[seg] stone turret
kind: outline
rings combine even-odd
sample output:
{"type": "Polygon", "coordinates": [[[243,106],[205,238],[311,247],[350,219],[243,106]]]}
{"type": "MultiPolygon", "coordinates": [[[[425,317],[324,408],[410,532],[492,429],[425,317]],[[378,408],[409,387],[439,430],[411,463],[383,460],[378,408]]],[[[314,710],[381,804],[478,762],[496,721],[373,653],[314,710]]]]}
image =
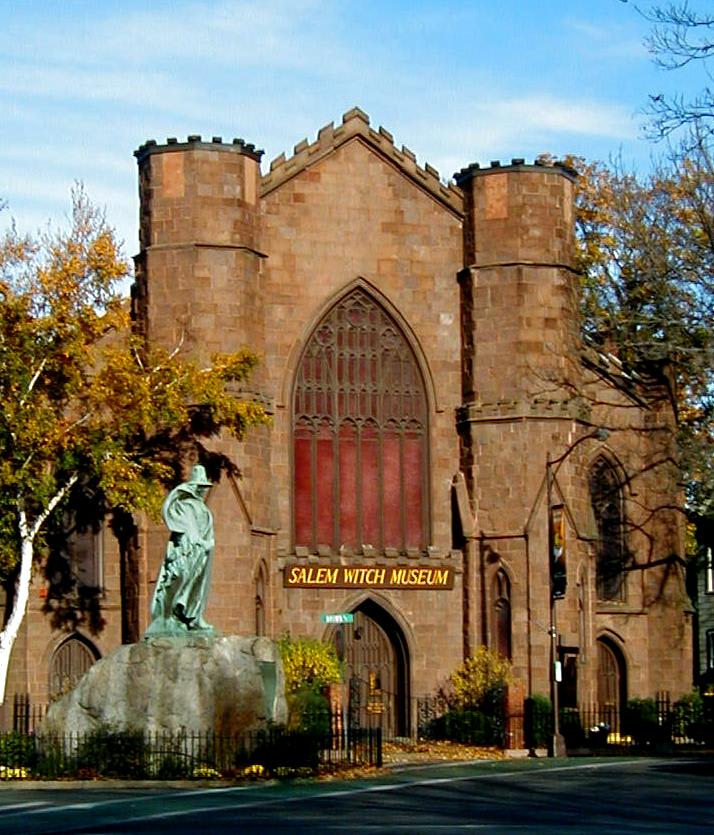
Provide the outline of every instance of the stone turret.
{"type": "Polygon", "coordinates": [[[518,158],[506,167],[494,162],[487,170],[473,165],[454,176],[464,195],[464,269],[460,275],[463,308],[462,319],[464,353],[464,403],[497,412],[503,409],[531,412],[541,403],[567,398],[560,385],[566,379],[572,383],[573,363],[578,355],[576,278],[573,272],[573,185],[576,174],[564,166],[527,165],[518,158]]]}
{"type": "MultiPolygon", "coordinates": [[[[568,445],[582,401],[577,396],[580,380],[576,278],[573,268],[573,172],[561,166],[526,165],[518,158],[505,167],[496,162],[484,170],[475,164],[455,175],[464,196],[464,268],[458,275],[461,292],[462,378],[463,403],[458,420],[461,442],[461,461],[479,534],[479,555],[467,549],[467,605],[470,611],[481,611],[480,621],[472,618],[466,626],[468,646],[489,643],[494,627],[488,625],[487,602],[492,592],[486,579],[486,564],[508,565],[516,576],[530,578],[529,595],[548,604],[548,570],[544,562],[538,562],[537,582],[531,573],[530,559],[547,559],[546,522],[540,519],[529,534],[531,551],[526,543],[526,531],[545,473],[547,455],[568,445]]],[[[524,635],[514,634],[513,656],[534,659],[547,670],[548,644],[537,635],[527,647],[524,635]]],[[[530,682],[532,668],[520,667],[517,673],[530,682]]]]}
{"type": "Polygon", "coordinates": [[[135,152],[139,167],[141,213],[140,224],[140,252],[136,260],[137,283],[134,292],[134,311],[139,325],[150,339],[171,348],[180,344],[203,359],[215,351],[232,351],[246,345],[259,352],[263,346],[258,280],[261,256],[259,250],[259,166],[262,153],[240,139],[226,144],[218,136],[203,142],[200,136],[190,136],[185,143],[170,138],[163,146],[149,140],[135,152]],[[151,276],[150,287],[145,277],[151,276]]]}

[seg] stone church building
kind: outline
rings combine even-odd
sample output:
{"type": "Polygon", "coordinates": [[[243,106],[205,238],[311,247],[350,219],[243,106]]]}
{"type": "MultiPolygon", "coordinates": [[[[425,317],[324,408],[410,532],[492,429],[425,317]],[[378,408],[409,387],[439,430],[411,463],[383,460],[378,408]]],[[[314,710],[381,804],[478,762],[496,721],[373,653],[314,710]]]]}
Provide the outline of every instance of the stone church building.
{"type": "MultiPolygon", "coordinates": [[[[272,425],[252,430],[243,443],[218,438],[212,446],[235,462],[235,473],[221,476],[207,499],[215,518],[217,545],[207,619],[224,633],[313,636],[337,642],[355,684],[352,696],[393,735],[415,733],[417,697],[430,694],[482,643],[509,657],[524,693],[549,695],[553,654],[557,656],[560,705],[616,705],[667,690],[674,699],[690,689],[692,677],[691,615],[682,575],[684,529],[672,460],[674,417],[666,379],[646,379],[624,369],[615,357],[581,343],[574,253],[573,172],[564,166],[512,162],[464,168],[449,185],[356,108],[260,172],[261,152],[248,143],[196,137],[138,148],[141,224],[132,309],[147,338],[201,356],[250,347],[262,360],[249,386],[272,414],[272,425]],[[551,562],[557,562],[556,598],[551,597],[551,562]]],[[[138,520],[133,549],[122,555],[110,530],[78,540],[71,560],[85,583],[100,586],[101,623],[92,631],[84,620],[73,632],[59,630],[48,611],[47,580],[37,573],[29,615],[15,650],[8,693],[26,693],[40,703],[69,686],[81,670],[120,643],[141,639],[166,538],[163,526],[138,520]]]]}

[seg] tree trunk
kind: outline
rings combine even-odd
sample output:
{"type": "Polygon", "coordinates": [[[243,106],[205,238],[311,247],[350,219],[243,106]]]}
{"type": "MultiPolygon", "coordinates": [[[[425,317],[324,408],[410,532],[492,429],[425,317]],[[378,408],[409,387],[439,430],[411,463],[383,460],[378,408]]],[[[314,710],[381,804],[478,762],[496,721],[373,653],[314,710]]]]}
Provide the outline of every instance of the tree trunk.
{"type": "Polygon", "coordinates": [[[12,610],[5,627],[0,634],[0,704],[4,703],[7,678],[11,653],[26,611],[29,596],[34,548],[34,536],[26,532],[21,539],[21,550],[20,569],[16,583],[14,598],[12,604],[12,610]]]}
{"type": "Polygon", "coordinates": [[[0,635],[0,705],[4,704],[6,693],[6,686],[11,653],[26,611],[32,574],[32,568],[34,552],[34,539],[46,520],[71,489],[78,479],[78,475],[72,475],[50,500],[45,508],[32,523],[29,523],[25,509],[24,498],[20,495],[17,500],[18,516],[18,526],[21,544],[20,569],[17,579],[11,613],[0,635]]]}

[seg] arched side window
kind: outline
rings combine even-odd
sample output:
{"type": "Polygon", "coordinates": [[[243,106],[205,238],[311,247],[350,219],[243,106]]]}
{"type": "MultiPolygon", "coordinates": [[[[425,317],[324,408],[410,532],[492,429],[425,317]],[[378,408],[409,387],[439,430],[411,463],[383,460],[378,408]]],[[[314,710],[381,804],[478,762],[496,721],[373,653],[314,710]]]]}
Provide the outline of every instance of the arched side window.
{"type": "Polygon", "coordinates": [[[99,657],[99,653],[89,641],[79,635],[71,635],[55,651],[50,662],[49,681],[49,699],[51,703],[73,689],[79,680],[96,661],[99,657]]]}
{"type": "Polygon", "coordinates": [[[297,370],[293,404],[294,461],[294,543],[315,552],[320,545],[336,552],[343,546],[355,551],[369,544],[382,553],[386,549],[425,549],[428,543],[427,498],[427,402],[424,384],[414,353],[395,321],[363,289],[356,289],[336,304],[318,324],[306,346],[297,370]]]}
{"type": "Polygon", "coordinates": [[[597,592],[599,600],[623,600],[625,592],[624,573],[625,554],[624,531],[624,505],[621,484],[612,463],[601,457],[591,470],[589,484],[592,507],[597,526],[597,592]]]}
{"type": "Polygon", "coordinates": [[[494,578],[492,589],[492,646],[503,656],[510,660],[512,656],[511,594],[509,577],[503,569],[499,569],[494,578]]]}

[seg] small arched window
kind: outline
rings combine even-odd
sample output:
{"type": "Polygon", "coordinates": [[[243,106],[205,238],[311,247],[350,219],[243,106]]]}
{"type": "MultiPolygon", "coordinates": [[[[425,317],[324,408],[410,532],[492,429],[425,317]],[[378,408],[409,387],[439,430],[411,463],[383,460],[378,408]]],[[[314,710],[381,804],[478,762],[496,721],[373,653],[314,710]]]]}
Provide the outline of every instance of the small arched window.
{"type": "Polygon", "coordinates": [[[625,591],[624,575],[625,559],[624,526],[624,506],[621,485],[614,467],[605,458],[599,458],[591,471],[589,483],[592,507],[597,527],[597,597],[602,600],[623,600],[625,591]]]}
{"type": "Polygon", "coordinates": [[[54,701],[72,690],[84,674],[99,659],[99,653],[89,641],[78,635],[71,635],[55,651],[50,662],[49,681],[49,698],[50,702],[54,701]]]}
{"type": "Polygon", "coordinates": [[[336,304],[317,325],[306,346],[297,369],[293,405],[294,469],[294,543],[314,551],[326,547],[335,553],[343,548],[356,551],[369,544],[381,553],[386,549],[425,549],[428,543],[427,504],[427,404],[424,383],[413,351],[394,319],[362,289],[355,289],[336,304]]]}
{"type": "Polygon", "coordinates": [[[493,647],[503,656],[510,660],[512,656],[511,598],[510,581],[504,569],[499,569],[494,577],[492,595],[492,639],[493,647]]]}

